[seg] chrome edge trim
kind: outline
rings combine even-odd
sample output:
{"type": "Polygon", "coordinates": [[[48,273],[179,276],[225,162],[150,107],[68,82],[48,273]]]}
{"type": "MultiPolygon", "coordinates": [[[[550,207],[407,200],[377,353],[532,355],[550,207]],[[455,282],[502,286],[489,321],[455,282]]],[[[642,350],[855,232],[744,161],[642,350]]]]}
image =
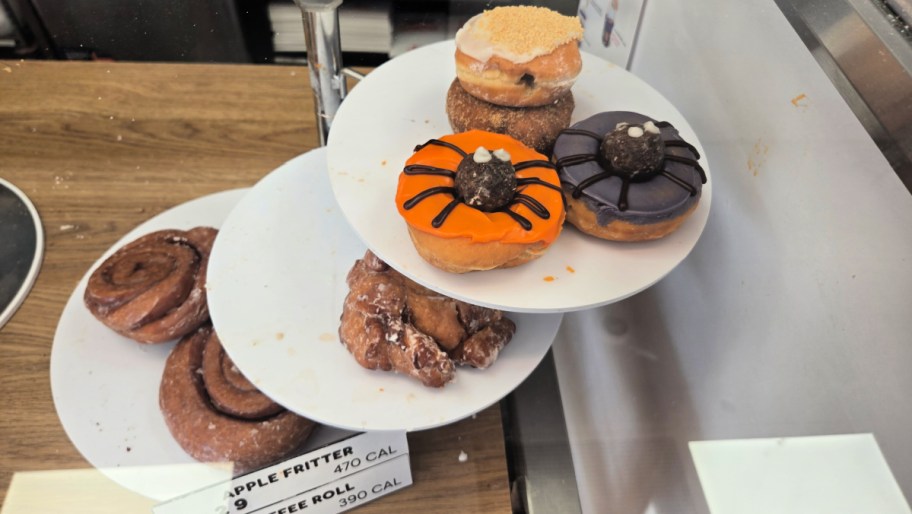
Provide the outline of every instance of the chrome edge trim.
{"type": "Polygon", "coordinates": [[[868,0],[774,0],[777,5],[873,139],[908,190],[912,193],[912,47],[894,28],[875,5],[868,0]]]}

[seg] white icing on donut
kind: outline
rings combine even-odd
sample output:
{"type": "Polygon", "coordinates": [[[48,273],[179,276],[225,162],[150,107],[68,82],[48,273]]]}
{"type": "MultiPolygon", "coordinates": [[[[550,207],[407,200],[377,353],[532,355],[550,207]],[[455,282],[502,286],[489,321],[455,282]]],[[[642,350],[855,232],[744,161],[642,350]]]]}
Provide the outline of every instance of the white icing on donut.
{"type": "Polygon", "coordinates": [[[632,126],[627,129],[627,133],[629,137],[636,138],[642,137],[644,133],[644,132],[643,128],[636,126],[632,126]]]}
{"type": "Polygon", "coordinates": [[[467,21],[457,32],[455,36],[455,41],[457,46],[462,52],[479,61],[486,62],[495,54],[495,50],[490,44],[484,36],[486,33],[476,27],[478,21],[482,14],[478,14],[467,21]]]}
{"type": "Polygon", "coordinates": [[[501,161],[505,162],[509,162],[511,158],[510,154],[505,150],[501,148],[502,149],[495,150],[492,154],[496,157],[501,161]]]}
{"type": "Polygon", "coordinates": [[[480,145],[475,151],[473,155],[473,161],[477,163],[486,163],[491,161],[492,157],[491,153],[487,149],[480,145]]]}
{"type": "MultiPolygon", "coordinates": [[[[540,38],[527,47],[519,49],[514,45],[507,43],[498,43],[494,34],[506,28],[495,23],[489,23],[494,16],[484,16],[492,11],[485,11],[469,19],[457,32],[455,36],[456,47],[465,54],[483,63],[487,62],[492,56],[497,56],[515,63],[525,63],[543,55],[549,54],[562,45],[570,41],[579,40],[583,34],[581,24],[572,31],[564,33],[560,31],[553,33],[553,37],[540,38]]],[[[522,10],[529,9],[545,11],[551,11],[545,8],[527,6],[495,7],[508,11],[514,8],[521,18],[522,10]]],[[[507,20],[512,29],[524,20],[507,20]]],[[[557,18],[563,17],[557,13],[551,12],[557,18]]],[[[501,16],[500,23],[505,20],[501,16]]]]}

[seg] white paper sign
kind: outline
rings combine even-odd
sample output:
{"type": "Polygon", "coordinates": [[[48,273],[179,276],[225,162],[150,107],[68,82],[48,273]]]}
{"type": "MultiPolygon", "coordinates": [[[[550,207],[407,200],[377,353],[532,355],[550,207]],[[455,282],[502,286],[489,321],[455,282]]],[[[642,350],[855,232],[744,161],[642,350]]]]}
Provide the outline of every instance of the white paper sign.
{"type": "Polygon", "coordinates": [[[412,484],[407,438],[405,432],[366,432],[282,462],[162,503],[153,508],[154,514],[183,514],[189,512],[204,514],[253,514],[336,513],[351,509],[412,484]]]}

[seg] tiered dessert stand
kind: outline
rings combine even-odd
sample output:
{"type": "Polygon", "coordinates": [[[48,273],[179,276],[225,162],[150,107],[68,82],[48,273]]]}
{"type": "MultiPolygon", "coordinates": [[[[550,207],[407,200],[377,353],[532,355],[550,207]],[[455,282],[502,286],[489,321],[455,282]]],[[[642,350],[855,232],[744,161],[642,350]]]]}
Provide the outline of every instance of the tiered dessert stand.
{"type": "MultiPolygon", "coordinates": [[[[647,243],[615,244],[593,239],[568,226],[543,257],[515,268],[458,275],[445,273],[424,262],[415,251],[393,201],[398,174],[415,145],[451,132],[444,110],[445,91],[454,77],[452,40],[416,49],[375,69],[349,94],[334,116],[326,147],[303,154],[273,171],[249,190],[227,191],[182,204],[137,227],[99,259],[99,263],[121,245],[153,230],[207,225],[221,227],[209,266],[208,291],[212,321],[228,354],[251,381],[286,408],[340,431],[420,430],[455,422],[498,402],[530,375],[550,348],[565,312],[593,308],[623,299],[658,282],[687,256],[701,235],[711,205],[712,181],[705,184],[701,204],[681,229],[665,239],[647,243]],[[517,322],[517,334],[488,370],[458,369],[456,381],[434,390],[402,375],[362,369],[339,342],[337,331],[346,287],[345,274],[368,248],[397,270],[431,289],[466,301],[504,310],[517,322]]],[[[119,337],[96,321],[81,304],[89,270],[74,292],[61,317],[52,352],[51,373],[55,404],[68,435],[91,463],[125,486],[153,498],[166,499],[212,482],[216,476],[198,472],[176,473],[172,465],[157,479],[150,479],[149,467],[192,461],[172,439],[158,410],[157,393],[163,363],[172,346],[117,344],[119,337]],[[117,473],[135,466],[146,466],[145,474],[117,473]]],[[[633,110],[670,122],[703,153],[697,137],[681,114],[653,88],[624,70],[590,55],[584,55],[582,72],[573,89],[576,101],[573,122],[606,110],[633,110]]]]}

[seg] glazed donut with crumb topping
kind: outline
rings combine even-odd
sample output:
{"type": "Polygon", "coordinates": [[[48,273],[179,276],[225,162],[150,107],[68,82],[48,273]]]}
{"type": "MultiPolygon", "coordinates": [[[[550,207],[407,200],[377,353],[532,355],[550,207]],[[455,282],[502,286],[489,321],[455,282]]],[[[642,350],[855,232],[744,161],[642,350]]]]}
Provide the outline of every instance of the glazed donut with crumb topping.
{"type": "Polygon", "coordinates": [[[576,17],[562,15],[545,7],[519,6],[505,6],[486,11],[468,20],[455,36],[456,48],[455,56],[457,77],[467,92],[479,99],[499,105],[516,107],[539,106],[552,103],[569,91],[582,67],[578,43],[582,36],[582,26],[576,17]]]}
{"type": "Polygon", "coordinates": [[[561,232],[565,211],[561,189],[555,167],[546,157],[506,135],[474,130],[431,140],[417,147],[400,174],[396,196],[397,207],[407,224],[410,236],[419,254],[429,263],[445,271],[459,273],[520,265],[542,255],[561,232]]]}

